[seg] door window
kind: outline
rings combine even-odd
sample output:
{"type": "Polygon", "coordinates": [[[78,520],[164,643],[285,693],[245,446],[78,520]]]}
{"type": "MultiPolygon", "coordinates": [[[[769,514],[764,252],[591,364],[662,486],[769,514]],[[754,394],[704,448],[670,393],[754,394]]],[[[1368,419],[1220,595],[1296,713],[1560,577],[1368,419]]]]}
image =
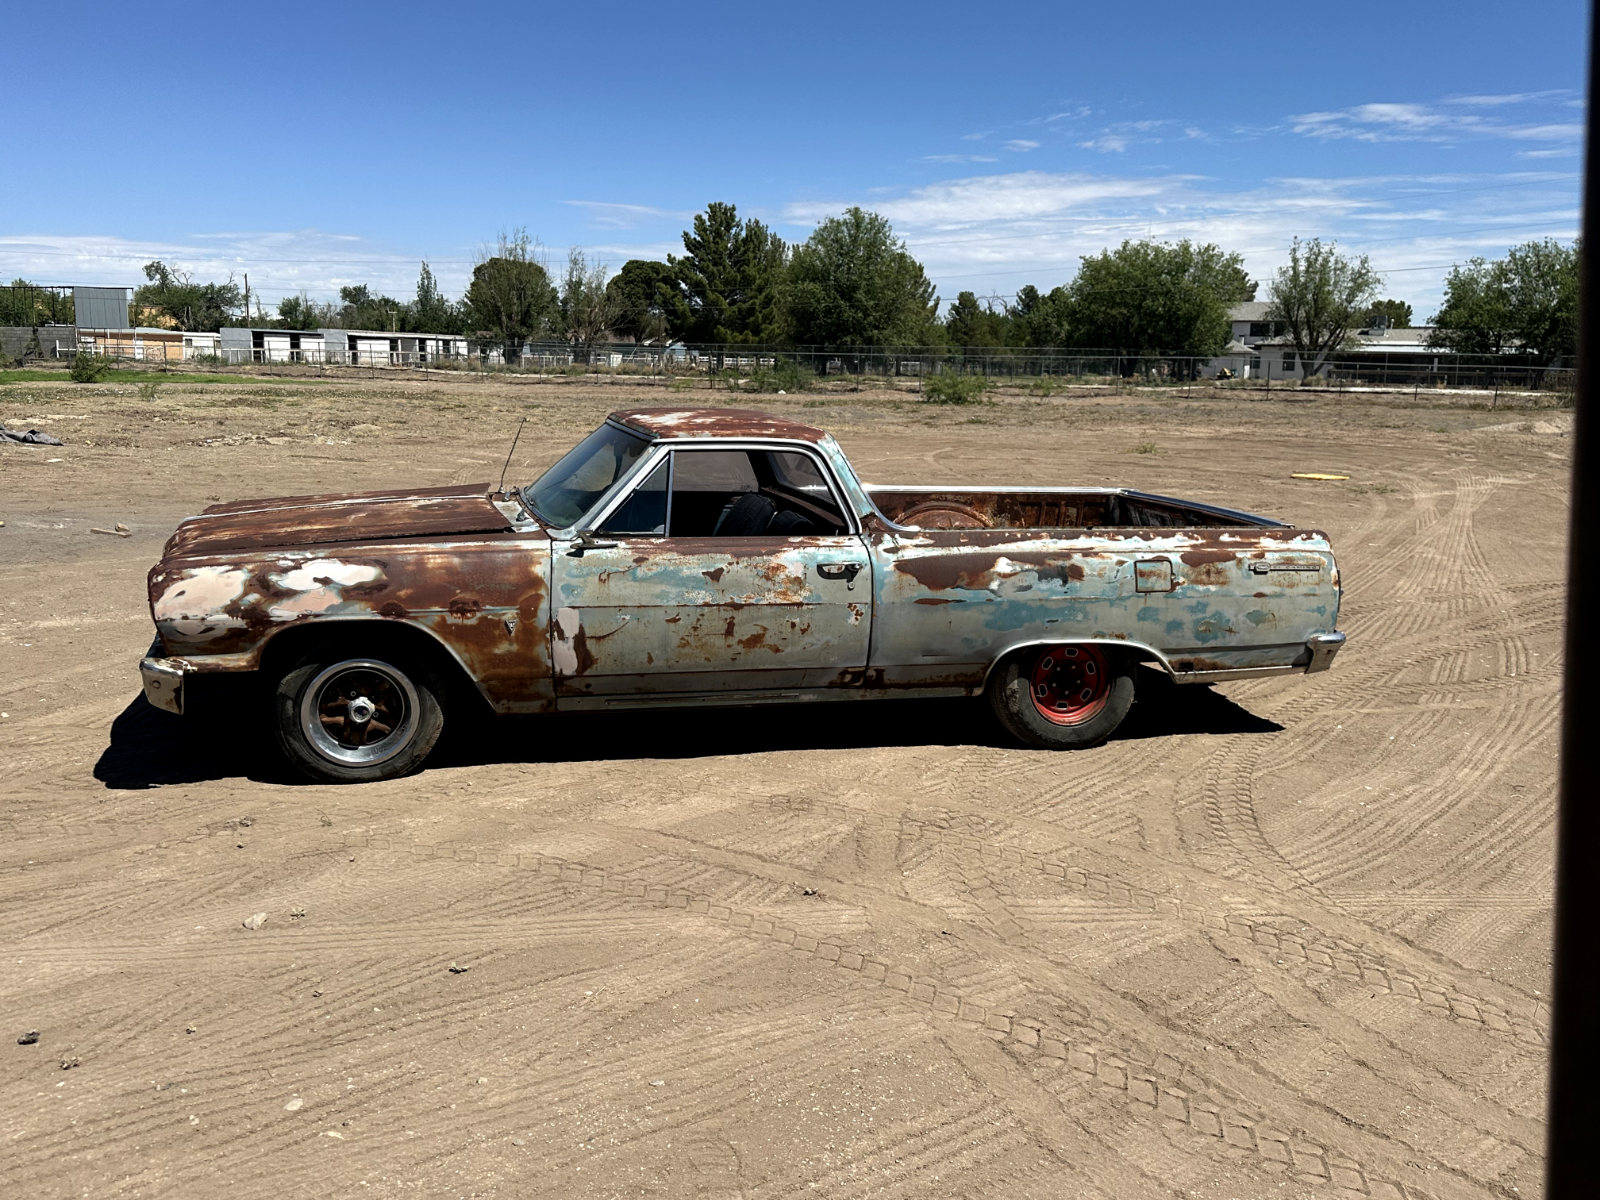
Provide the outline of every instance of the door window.
{"type": "Polygon", "coordinates": [[[668,486],[671,475],[671,459],[668,455],[612,514],[605,523],[602,532],[607,534],[664,537],[668,518],[668,486]]]}
{"type": "Polygon", "coordinates": [[[800,452],[674,449],[669,512],[671,537],[753,537],[782,538],[844,534],[850,531],[819,468],[809,456],[800,452]]]}

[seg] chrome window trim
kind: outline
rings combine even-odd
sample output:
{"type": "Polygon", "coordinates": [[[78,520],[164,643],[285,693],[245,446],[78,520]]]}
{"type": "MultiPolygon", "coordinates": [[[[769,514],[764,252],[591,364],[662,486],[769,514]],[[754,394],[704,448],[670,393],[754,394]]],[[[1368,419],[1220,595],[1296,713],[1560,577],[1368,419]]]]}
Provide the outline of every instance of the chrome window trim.
{"type": "MultiPolygon", "coordinates": [[[[839,483],[830,465],[812,443],[798,439],[735,439],[706,437],[659,439],[613,487],[613,491],[605,497],[578,522],[564,530],[554,531],[552,537],[568,539],[579,530],[598,530],[629,497],[638,485],[649,477],[662,458],[678,450],[776,450],[805,453],[810,458],[828,489],[830,497],[847,527],[846,534],[816,536],[861,536],[860,522],[851,505],[844,502],[839,483]]],[[[676,466],[669,466],[668,521],[666,528],[670,531],[672,477],[676,466]]]]}

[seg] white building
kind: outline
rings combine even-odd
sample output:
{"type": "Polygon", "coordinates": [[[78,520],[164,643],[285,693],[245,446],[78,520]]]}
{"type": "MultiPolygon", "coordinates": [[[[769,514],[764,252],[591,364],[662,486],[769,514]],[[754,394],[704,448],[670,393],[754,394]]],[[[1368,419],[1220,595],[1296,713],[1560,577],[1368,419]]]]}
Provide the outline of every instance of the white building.
{"type": "Polygon", "coordinates": [[[384,331],[325,329],[300,331],[271,328],[232,327],[221,330],[219,352],[230,362],[298,362],[364,366],[405,366],[422,365],[448,358],[464,358],[468,351],[466,337],[459,335],[428,333],[401,334],[384,331]]]}

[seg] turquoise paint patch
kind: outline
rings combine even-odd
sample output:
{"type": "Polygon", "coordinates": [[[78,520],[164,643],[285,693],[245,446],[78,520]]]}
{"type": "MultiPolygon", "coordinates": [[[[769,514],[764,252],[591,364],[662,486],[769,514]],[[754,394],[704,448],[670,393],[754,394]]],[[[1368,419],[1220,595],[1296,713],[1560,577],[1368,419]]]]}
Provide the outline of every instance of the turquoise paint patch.
{"type": "Polygon", "coordinates": [[[1220,611],[1215,611],[1193,624],[1193,638],[1200,644],[1206,644],[1232,635],[1234,631],[1227,616],[1220,611]]]}

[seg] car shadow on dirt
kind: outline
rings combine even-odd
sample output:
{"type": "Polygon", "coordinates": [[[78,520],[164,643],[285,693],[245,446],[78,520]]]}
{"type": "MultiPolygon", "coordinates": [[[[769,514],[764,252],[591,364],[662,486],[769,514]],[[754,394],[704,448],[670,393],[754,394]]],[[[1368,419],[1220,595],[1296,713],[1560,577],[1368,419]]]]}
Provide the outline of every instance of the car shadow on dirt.
{"type": "MultiPolygon", "coordinates": [[[[882,700],[865,704],[807,704],[490,718],[448,732],[427,763],[430,768],[526,762],[542,763],[651,758],[683,759],[795,750],[863,750],[900,747],[978,745],[1019,749],[981,700],[882,700]]],[[[157,709],[137,694],[112,723],[109,744],[95,765],[94,774],[107,788],[122,790],[241,777],[268,783],[296,784],[306,782],[280,755],[271,736],[263,736],[259,702],[219,687],[201,698],[200,710],[182,718],[157,709]]],[[[1272,733],[1284,727],[1257,715],[1208,687],[1178,687],[1153,671],[1139,681],[1138,700],[1114,738],[1119,741],[1183,736],[1272,733]]]]}

